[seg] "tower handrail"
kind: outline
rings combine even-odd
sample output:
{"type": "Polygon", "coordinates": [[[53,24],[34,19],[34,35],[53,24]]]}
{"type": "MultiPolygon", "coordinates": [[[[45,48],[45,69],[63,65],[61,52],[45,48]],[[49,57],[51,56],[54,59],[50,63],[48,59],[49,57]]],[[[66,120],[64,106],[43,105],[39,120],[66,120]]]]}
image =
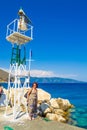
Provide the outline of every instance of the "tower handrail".
{"type": "Polygon", "coordinates": [[[33,36],[32,34],[33,32],[33,26],[27,23],[25,23],[27,27],[27,28],[28,29],[24,30],[19,29],[18,23],[19,21],[19,19],[14,19],[11,23],[7,25],[7,30],[6,37],[15,32],[17,32],[24,35],[31,37],[32,40],[33,36]]]}

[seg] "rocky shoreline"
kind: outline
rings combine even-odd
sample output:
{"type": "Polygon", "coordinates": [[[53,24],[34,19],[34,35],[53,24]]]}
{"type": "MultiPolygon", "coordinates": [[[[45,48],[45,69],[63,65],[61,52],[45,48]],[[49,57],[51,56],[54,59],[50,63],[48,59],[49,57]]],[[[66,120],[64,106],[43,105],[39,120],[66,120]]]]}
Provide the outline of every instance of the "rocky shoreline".
{"type": "Polygon", "coordinates": [[[77,127],[70,125],[69,125],[66,123],[60,123],[62,122],[47,120],[49,121],[45,120],[43,119],[45,118],[37,117],[35,120],[29,121],[26,114],[23,115],[19,118],[15,120],[12,119],[12,115],[6,117],[4,116],[5,108],[6,107],[0,107],[0,130],[4,130],[4,127],[7,126],[11,127],[13,130],[85,130],[85,129],[77,127]]]}
{"type": "MultiPolygon", "coordinates": [[[[38,89],[38,100],[37,107],[38,105],[37,114],[37,118],[35,119],[37,123],[40,119],[42,123],[44,121],[48,122],[63,123],[63,126],[65,123],[66,125],[69,120],[70,109],[74,107],[73,106],[68,99],[56,98],[51,98],[51,95],[45,91],[41,89],[38,89]],[[43,121],[42,120],[43,118],[43,121]]],[[[17,103],[19,99],[20,101],[20,110],[21,112],[25,112],[26,113],[26,109],[27,105],[26,98],[25,99],[24,95],[20,95],[24,93],[25,94],[28,90],[29,89],[31,88],[19,88],[21,89],[17,89],[16,91],[17,101],[16,101],[17,103]]],[[[11,106],[11,108],[9,104],[7,111],[8,115],[12,114],[12,109],[14,98],[14,90],[15,89],[11,88],[9,96],[9,98],[11,106]]],[[[3,119],[3,115],[1,113],[1,109],[0,111],[0,115],[2,115],[2,119],[1,117],[0,120],[2,123],[2,124],[6,125],[5,124],[6,121],[7,123],[8,121],[7,122],[6,119],[4,123],[3,119]]],[[[12,121],[12,115],[11,117],[9,115],[8,118],[7,120],[9,119],[9,120],[11,119],[12,121]]],[[[28,120],[26,114],[25,113],[25,116],[24,120],[26,120],[26,119],[28,120]]],[[[4,93],[7,94],[7,90],[5,89],[4,88],[4,93]]],[[[17,118],[20,120],[20,117],[17,118]]],[[[23,120],[22,116],[21,119],[23,120]]],[[[10,123],[13,124],[13,122],[10,123]]],[[[17,121],[16,118],[15,120],[17,121]]],[[[78,129],[80,129],[79,127],[78,129]]],[[[67,128],[66,130],[68,130],[67,128]]],[[[5,110],[4,111],[5,113],[5,110]]]]}
{"type": "Polygon", "coordinates": [[[42,117],[45,117],[49,119],[50,120],[61,122],[65,122],[64,123],[68,122],[69,118],[69,115],[70,111],[69,113],[70,108],[74,107],[72,106],[74,105],[70,104],[69,100],[60,98],[51,98],[50,100],[46,101],[42,101],[40,102],[39,100],[38,104],[38,108],[39,112],[38,114],[42,117]]]}
{"type": "MultiPolygon", "coordinates": [[[[37,112],[38,116],[46,118],[50,120],[61,122],[68,122],[69,116],[69,111],[73,106],[68,99],[56,98],[51,98],[51,95],[47,92],[39,88],[38,91],[38,101],[37,105],[38,107],[37,112]]],[[[16,97],[17,101],[15,102],[20,102],[20,105],[21,111],[26,112],[27,102],[25,97],[24,96],[25,94],[28,90],[28,88],[24,88],[24,91],[23,88],[19,88],[21,89],[16,89],[16,93],[17,99],[16,97]]],[[[9,99],[11,107],[14,105],[14,90],[15,89],[11,88],[9,96],[9,99]]],[[[7,94],[7,90],[4,89],[5,94],[7,94]]]]}

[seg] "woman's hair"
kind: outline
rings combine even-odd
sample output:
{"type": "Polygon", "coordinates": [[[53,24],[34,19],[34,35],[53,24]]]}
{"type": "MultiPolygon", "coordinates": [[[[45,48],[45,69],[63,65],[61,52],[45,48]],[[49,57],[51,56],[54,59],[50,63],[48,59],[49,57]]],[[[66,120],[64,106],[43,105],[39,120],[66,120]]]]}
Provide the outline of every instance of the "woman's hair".
{"type": "Polygon", "coordinates": [[[34,84],[36,84],[36,88],[38,88],[38,84],[39,83],[35,82],[32,84],[32,88],[34,84]]]}
{"type": "Polygon", "coordinates": [[[28,93],[28,95],[30,95],[33,89],[33,85],[36,84],[36,88],[38,88],[38,83],[37,82],[33,82],[31,89],[28,93]]]}

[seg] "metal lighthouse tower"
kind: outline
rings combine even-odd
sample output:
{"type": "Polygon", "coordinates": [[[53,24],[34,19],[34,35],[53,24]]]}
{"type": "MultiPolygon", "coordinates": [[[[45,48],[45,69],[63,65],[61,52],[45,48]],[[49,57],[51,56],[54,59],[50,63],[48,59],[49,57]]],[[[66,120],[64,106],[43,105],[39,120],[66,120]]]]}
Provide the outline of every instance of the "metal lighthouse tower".
{"type": "Polygon", "coordinates": [[[15,120],[17,118],[17,114],[20,110],[20,102],[19,97],[20,99],[22,95],[23,97],[24,91],[24,87],[26,87],[28,83],[29,84],[30,73],[29,71],[31,70],[27,70],[26,63],[26,51],[25,44],[29,42],[33,39],[33,25],[32,27],[30,19],[26,16],[26,15],[22,9],[20,9],[18,13],[19,18],[14,20],[9,24],[7,26],[7,30],[6,37],[7,41],[9,41],[12,45],[12,52],[10,66],[8,81],[8,93],[10,94],[7,94],[6,113],[7,113],[8,104],[8,100],[9,96],[7,95],[11,95],[12,89],[14,89],[14,95],[12,109],[13,107],[13,116],[15,120]],[[20,95],[18,98],[17,95],[20,95]]]}

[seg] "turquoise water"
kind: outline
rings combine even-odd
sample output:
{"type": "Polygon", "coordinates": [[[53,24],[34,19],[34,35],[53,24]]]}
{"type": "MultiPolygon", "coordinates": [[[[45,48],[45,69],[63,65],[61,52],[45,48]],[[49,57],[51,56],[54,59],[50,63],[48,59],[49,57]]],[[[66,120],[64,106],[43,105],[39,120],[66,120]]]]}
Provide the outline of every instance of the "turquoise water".
{"type": "Polygon", "coordinates": [[[70,124],[77,126],[82,127],[86,129],[87,129],[87,106],[83,106],[85,107],[77,107],[73,109],[71,115],[72,123],[70,124]]]}
{"type": "MultiPolygon", "coordinates": [[[[66,99],[68,99],[71,103],[72,104],[76,107],[72,109],[71,112],[70,119],[72,120],[68,123],[72,125],[73,125],[87,129],[87,83],[75,83],[77,84],[73,83],[70,83],[66,84],[68,83],[63,84],[55,83],[51,84],[53,83],[49,84],[51,83],[41,83],[40,85],[39,83],[39,88],[41,88],[45,90],[50,93],[53,98],[57,98],[60,97],[66,99]]],[[[3,84],[4,87],[7,88],[7,84],[3,84]]]]}

